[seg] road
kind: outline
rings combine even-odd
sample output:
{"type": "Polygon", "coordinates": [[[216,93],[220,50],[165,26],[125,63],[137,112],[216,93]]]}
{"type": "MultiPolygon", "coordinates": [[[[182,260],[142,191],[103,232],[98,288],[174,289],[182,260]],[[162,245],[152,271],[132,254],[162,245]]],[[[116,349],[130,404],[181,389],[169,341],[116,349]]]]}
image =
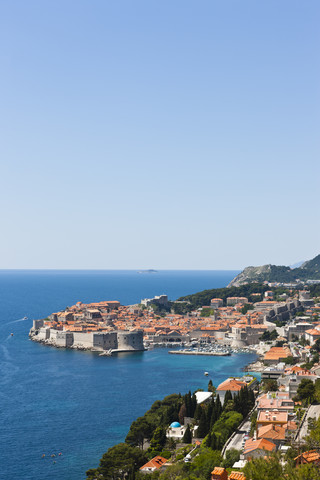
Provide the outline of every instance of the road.
{"type": "Polygon", "coordinates": [[[302,426],[298,436],[296,439],[297,443],[299,441],[301,442],[308,432],[308,418],[314,418],[318,419],[320,415],[320,405],[311,405],[308,410],[306,415],[302,426]]]}
{"type": "Polygon", "coordinates": [[[239,430],[236,431],[236,433],[228,445],[226,449],[226,451],[227,451],[233,448],[238,450],[242,450],[242,446],[243,436],[246,432],[250,431],[251,424],[250,420],[246,420],[239,430]]]}

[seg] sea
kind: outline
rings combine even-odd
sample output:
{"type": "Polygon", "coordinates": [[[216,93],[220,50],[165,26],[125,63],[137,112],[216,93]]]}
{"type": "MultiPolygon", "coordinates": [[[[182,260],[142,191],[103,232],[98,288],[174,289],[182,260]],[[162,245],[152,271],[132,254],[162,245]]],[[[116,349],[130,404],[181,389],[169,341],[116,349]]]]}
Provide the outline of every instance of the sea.
{"type": "Polygon", "coordinates": [[[205,390],[210,379],[217,385],[230,375],[241,375],[243,367],[256,358],[254,354],[234,354],[229,357],[215,357],[172,355],[164,348],[156,348],[148,351],[104,357],[93,353],[52,348],[30,341],[28,335],[33,319],[43,318],[78,301],[91,302],[106,300],[119,300],[123,305],[137,303],[143,298],[166,293],[172,301],[184,295],[212,288],[224,287],[239,271],[160,271],[153,273],[140,273],[133,271],[38,271],[1,270],[0,275],[0,478],[11,480],[85,480],[87,470],[98,466],[100,458],[108,448],[124,440],[133,420],[144,414],[154,401],[172,393],[183,393],[201,388],[205,390]],[[209,371],[209,377],[204,377],[204,371],[209,371]]]}

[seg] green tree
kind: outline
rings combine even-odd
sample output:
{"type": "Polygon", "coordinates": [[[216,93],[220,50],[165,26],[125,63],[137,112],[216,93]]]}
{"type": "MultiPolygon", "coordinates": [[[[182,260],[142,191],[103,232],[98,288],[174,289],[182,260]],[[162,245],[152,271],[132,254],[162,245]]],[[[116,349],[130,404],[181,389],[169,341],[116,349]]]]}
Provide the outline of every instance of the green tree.
{"type": "Polygon", "coordinates": [[[227,468],[229,468],[233,466],[235,462],[239,461],[241,451],[232,448],[226,452],[225,458],[222,463],[222,467],[227,468]]]}
{"type": "Polygon", "coordinates": [[[312,347],[311,350],[313,351],[320,352],[320,338],[319,339],[318,338],[312,347]]]}
{"type": "Polygon", "coordinates": [[[166,432],[165,428],[161,427],[157,427],[153,434],[152,438],[150,442],[150,448],[153,450],[157,451],[161,451],[165,445],[166,443],[166,432]]]}
{"type": "Polygon", "coordinates": [[[270,457],[266,460],[262,458],[253,459],[246,464],[243,471],[245,475],[247,480],[284,480],[284,470],[279,457],[273,456],[275,457],[270,457]]]}
{"type": "Polygon", "coordinates": [[[224,400],[223,408],[225,409],[225,407],[228,403],[231,399],[231,401],[233,400],[232,393],[228,390],[225,395],[224,400]]]}
{"type": "Polygon", "coordinates": [[[211,472],[215,466],[219,466],[222,462],[222,458],[220,452],[212,450],[208,448],[201,448],[200,453],[197,455],[192,463],[191,468],[192,473],[195,475],[195,478],[205,480],[210,480],[211,476],[211,472]]]}
{"type": "Polygon", "coordinates": [[[310,449],[320,449],[320,416],[316,422],[315,421],[313,427],[305,439],[308,447],[310,449]]]}
{"type": "Polygon", "coordinates": [[[183,424],[184,423],[184,419],[187,415],[187,409],[185,404],[182,404],[181,408],[180,408],[178,416],[180,424],[183,424]]]}
{"type": "Polygon", "coordinates": [[[297,391],[297,396],[299,400],[307,400],[309,404],[313,400],[315,393],[315,386],[313,382],[309,379],[304,378],[299,385],[297,391]]]}
{"type": "Polygon", "coordinates": [[[283,360],[285,364],[289,365],[293,365],[295,364],[295,360],[293,356],[289,356],[283,360]]]}
{"type": "Polygon", "coordinates": [[[99,467],[96,469],[87,470],[87,476],[88,480],[94,480],[98,478],[100,480],[115,480],[134,479],[134,475],[137,470],[148,461],[145,453],[138,448],[129,445],[125,443],[121,443],[109,449],[101,458],[99,467]]]}
{"type": "Polygon", "coordinates": [[[138,446],[143,449],[145,439],[150,439],[152,432],[152,427],[142,416],[140,418],[133,422],[130,428],[130,430],[125,440],[125,442],[133,446],[138,446]]]}
{"type": "Polygon", "coordinates": [[[202,409],[201,416],[200,415],[199,425],[196,434],[198,438],[203,438],[207,435],[209,430],[209,426],[206,414],[206,411],[203,407],[202,409]]]}
{"type": "Polygon", "coordinates": [[[253,310],[254,309],[254,305],[250,304],[245,304],[241,310],[241,312],[244,316],[249,310],[253,310]]]}
{"type": "Polygon", "coordinates": [[[275,329],[270,332],[271,331],[266,330],[260,338],[260,340],[265,341],[270,341],[274,340],[279,336],[276,330],[277,329],[275,329]]]}
{"type": "Polygon", "coordinates": [[[278,385],[276,380],[271,379],[267,379],[263,381],[263,390],[266,392],[274,392],[278,390],[278,385]]]}
{"type": "Polygon", "coordinates": [[[188,424],[185,431],[184,435],[182,439],[182,443],[190,444],[192,441],[192,433],[190,427],[190,425],[188,424]]]}
{"type": "Polygon", "coordinates": [[[216,391],[216,387],[213,384],[212,380],[210,379],[208,383],[208,391],[211,392],[215,395],[216,391]]]}

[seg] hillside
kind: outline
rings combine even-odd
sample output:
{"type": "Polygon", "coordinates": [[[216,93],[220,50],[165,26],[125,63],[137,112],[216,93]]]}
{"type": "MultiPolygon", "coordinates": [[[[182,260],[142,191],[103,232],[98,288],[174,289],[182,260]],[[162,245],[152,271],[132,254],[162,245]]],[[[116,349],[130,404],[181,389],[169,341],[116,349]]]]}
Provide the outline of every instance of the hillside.
{"type": "Polygon", "coordinates": [[[292,282],[298,280],[320,279],[320,254],[311,260],[304,262],[299,268],[291,268],[287,266],[266,265],[255,267],[251,266],[247,267],[229,283],[228,287],[234,287],[253,282],[258,282],[260,283],[265,281],[272,282],[292,282]]]}
{"type": "MultiPolygon", "coordinates": [[[[251,284],[247,284],[236,287],[235,286],[231,287],[218,288],[207,290],[179,298],[178,301],[184,301],[189,302],[189,310],[190,310],[204,306],[209,306],[212,298],[222,298],[226,306],[226,299],[233,296],[240,297],[246,297],[251,302],[255,302],[263,299],[264,292],[271,289],[266,285],[253,283],[251,284]],[[257,298],[256,293],[260,293],[261,297],[257,298]]],[[[281,287],[272,289],[276,295],[288,292],[285,288],[281,287]]],[[[180,305],[174,305],[175,306],[180,307],[180,305]]],[[[176,313],[181,313],[177,311],[176,313]]]]}

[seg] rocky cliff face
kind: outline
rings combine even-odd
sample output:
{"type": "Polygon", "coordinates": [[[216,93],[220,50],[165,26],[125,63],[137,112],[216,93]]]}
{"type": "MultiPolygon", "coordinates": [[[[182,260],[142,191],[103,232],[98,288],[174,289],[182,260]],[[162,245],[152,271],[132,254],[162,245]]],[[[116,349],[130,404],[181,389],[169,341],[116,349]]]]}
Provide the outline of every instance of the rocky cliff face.
{"type": "Polygon", "coordinates": [[[251,283],[255,281],[260,281],[265,278],[269,276],[271,271],[271,264],[255,267],[251,266],[247,267],[239,274],[229,283],[228,287],[237,286],[235,287],[242,285],[246,283],[251,283]]]}
{"type": "Polygon", "coordinates": [[[291,269],[289,266],[278,266],[270,264],[256,267],[251,266],[247,267],[229,283],[228,287],[239,286],[247,283],[268,281],[269,282],[293,282],[297,280],[302,280],[315,279],[320,280],[320,254],[313,259],[303,263],[300,267],[291,269]]]}

